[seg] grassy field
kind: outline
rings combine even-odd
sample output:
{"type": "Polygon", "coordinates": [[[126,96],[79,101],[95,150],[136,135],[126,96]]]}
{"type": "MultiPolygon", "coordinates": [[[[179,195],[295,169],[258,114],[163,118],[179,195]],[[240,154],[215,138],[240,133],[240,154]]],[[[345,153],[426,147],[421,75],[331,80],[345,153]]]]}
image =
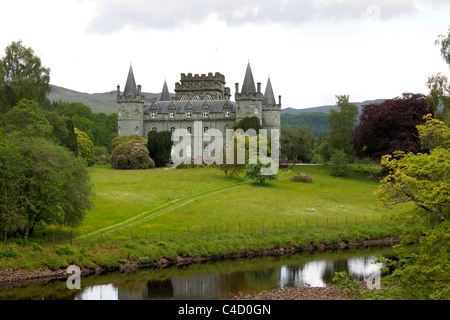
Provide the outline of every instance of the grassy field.
{"type": "Polygon", "coordinates": [[[379,205],[373,194],[379,183],[376,179],[369,178],[367,173],[354,171],[349,178],[337,178],[330,176],[323,166],[299,166],[292,170],[281,170],[279,181],[267,182],[263,185],[252,183],[240,177],[230,179],[217,169],[212,168],[173,170],[156,169],[143,171],[120,171],[105,167],[89,168],[95,188],[94,208],[86,215],[83,225],[73,232],[79,237],[92,236],[138,237],[150,239],[167,238],[176,236],[212,233],[234,232],[307,226],[339,225],[380,221],[386,210],[379,205]],[[310,184],[292,182],[291,178],[300,171],[312,176],[314,182],[310,184]]]}

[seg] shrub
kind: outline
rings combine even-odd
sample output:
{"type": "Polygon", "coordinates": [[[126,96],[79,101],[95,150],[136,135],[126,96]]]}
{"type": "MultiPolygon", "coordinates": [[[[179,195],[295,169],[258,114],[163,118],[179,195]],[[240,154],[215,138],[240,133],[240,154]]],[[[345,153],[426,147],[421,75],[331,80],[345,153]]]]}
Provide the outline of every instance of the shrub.
{"type": "Polygon", "coordinates": [[[150,158],[148,148],[142,143],[129,143],[120,145],[113,151],[112,158],[112,166],[116,169],[149,169],[155,167],[155,162],[150,158]]]}
{"type": "Polygon", "coordinates": [[[311,183],[313,182],[312,178],[309,175],[302,173],[295,175],[292,179],[293,182],[300,182],[307,183],[311,183]]]}
{"type": "Polygon", "coordinates": [[[70,255],[74,253],[72,247],[69,245],[57,245],[55,251],[58,255],[70,255]]]}
{"type": "Polygon", "coordinates": [[[338,150],[333,153],[333,154],[329,163],[328,162],[329,167],[329,171],[332,176],[339,177],[344,177],[348,175],[349,168],[348,167],[348,160],[346,154],[343,150],[338,150]]]}
{"type": "Polygon", "coordinates": [[[5,249],[0,249],[0,258],[16,258],[18,254],[16,245],[14,244],[12,244],[5,247],[3,248],[5,249]]]}

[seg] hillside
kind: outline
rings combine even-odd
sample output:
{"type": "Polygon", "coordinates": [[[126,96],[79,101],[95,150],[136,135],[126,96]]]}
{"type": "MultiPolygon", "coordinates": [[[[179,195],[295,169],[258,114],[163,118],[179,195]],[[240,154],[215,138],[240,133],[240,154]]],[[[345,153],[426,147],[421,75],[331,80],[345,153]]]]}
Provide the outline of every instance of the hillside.
{"type": "MultiPolygon", "coordinates": [[[[103,93],[95,93],[93,94],[83,93],[57,86],[52,85],[52,89],[50,94],[47,96],[50,101],[74,102],[78,102],[82,103],[91,108],[94,113],[101,113],[110,114],[116,112],[118,107],[117,104],[116,91],[107,92],[103,93]]],[[[150,103],[155,98],[160,98],[160,93],[150,93],[142,92],[146,99],[146,102],[150,103]]]]}
{"type": "MultiPolygon", "coordinates": [[[[323,106],[311,108],[301,109],[287,108],[282,110],[281,113],[284,114],[288,114],[295,115],[307,113],[329,113],[331,109],[337,109],[337,105],[329,105],[327,106],[323,106]]],[[[361,110],[363,106],[371,104],[379,104],[385,101],[385,99],[377,99],[375,100],[370,100],[362,102],[354,102],[359,108],[361,112],[361,110]]]]}

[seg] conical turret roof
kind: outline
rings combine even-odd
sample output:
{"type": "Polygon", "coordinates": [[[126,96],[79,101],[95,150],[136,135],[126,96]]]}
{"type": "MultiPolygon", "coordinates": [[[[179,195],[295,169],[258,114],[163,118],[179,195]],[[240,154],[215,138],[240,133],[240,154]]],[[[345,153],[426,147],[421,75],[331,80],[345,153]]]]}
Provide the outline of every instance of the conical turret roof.
{"type": "Polygon", "coordinates": [[[136,96],[137,94],[137,86],[135,80],[133,70],[131,65],[130,67],[126,84],[124,91],[124,95],[127,96],[136,96]]]}
{"type": "Polygon", "coordinates": [[[252,94],[256,93],[256,88],[252,72],[250,65],[250,63],[248,63],[248,64],[242,89],[242,94],[252,94]]]}
{"type": "Polygon", "coordinates": [[[270,77],[269,77],[266,88],[264,96],[263,104],[266,105],[275,105],[276,103],[275,97],[273,91],[272,85],[271,82],[270,77]]]}
{"type": "Polygon", "coordinates": [[[160,99],[160,101],[171,101],[171,99],[167,84],[166,80],[165,82],[164,80],[164,84],[160,99]]]}

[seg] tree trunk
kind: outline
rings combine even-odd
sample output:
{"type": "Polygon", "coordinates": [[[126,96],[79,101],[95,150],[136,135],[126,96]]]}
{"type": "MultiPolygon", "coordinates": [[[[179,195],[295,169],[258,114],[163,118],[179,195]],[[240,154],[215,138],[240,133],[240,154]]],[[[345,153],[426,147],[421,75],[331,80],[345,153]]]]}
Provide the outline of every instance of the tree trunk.
{"type": "Polygon", "coordinates": [[[27,222],[25,228],[25,230],[24,239],[28,239],[30,234],[30,230],[31,222],[29,217],[27,220],[27,222]]]}
{"type": "Polygon", "coordinates": [[[7,237],[7,227],[5,222],[4,231],[4,245],[6,245],[7,237]]]}

